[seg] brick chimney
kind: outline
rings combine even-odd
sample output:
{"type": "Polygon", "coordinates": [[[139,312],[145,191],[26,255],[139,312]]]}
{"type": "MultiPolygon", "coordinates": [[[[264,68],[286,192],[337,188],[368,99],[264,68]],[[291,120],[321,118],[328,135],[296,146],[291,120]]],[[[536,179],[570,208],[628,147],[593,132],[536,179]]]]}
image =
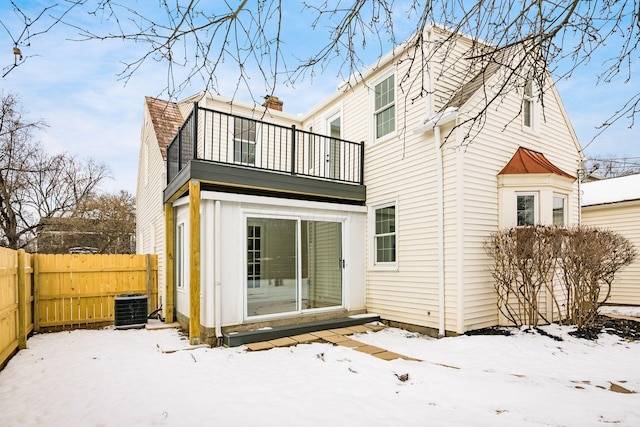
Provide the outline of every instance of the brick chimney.
{"type": "Polygon", "coordinates": [[[270,95],[266,95],[264,103],[261,105],[264,107],[273,109],[278,111],[282,111],[283,109],[283,101],[280,101],[278,97],[270,95]]]}

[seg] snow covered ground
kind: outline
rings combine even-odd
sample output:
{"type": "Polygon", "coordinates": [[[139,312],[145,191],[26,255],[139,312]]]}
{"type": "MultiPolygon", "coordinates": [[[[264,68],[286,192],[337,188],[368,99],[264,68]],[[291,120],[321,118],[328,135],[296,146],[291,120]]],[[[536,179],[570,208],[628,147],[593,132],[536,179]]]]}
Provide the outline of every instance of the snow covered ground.
{"type": "Polygon", "coordinates": [[[399,360],[385,361],[345,347],[316,343],[249,353],[243,348],[204,348],[166,353],[160,350],[186,348],[188,343],[177,330],[86,330],[36,335],[28,340],[29,348],[18,353],[0,374],[0,426],[251,426],[517,426],[522,425],[555,426],[640,425],[640,342],[626,342],[613,335],[604,335],[596,342],[569,337],[570,328],[553,325],[541,328],[546,332],[564,338],[561,342],[535,332],[518,331],[514,336],[464,336],[437,340],[392,328],[351,337],[422,361],[399,360]],[[612,392],[612,383],[634,393],[612,392]],[[406,382],[397,377],[408,373],[406,382]]]}

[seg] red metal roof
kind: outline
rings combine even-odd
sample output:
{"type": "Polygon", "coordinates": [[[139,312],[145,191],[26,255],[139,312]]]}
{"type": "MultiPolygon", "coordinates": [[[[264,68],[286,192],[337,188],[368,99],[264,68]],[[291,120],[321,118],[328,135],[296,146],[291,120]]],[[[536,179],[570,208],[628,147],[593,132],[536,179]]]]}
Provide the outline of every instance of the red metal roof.
{"type": "Polygon", "coordinates": [[[563,171],[552,163],[541,153],[521,147],[519,147],[515,154],[503,169],[498,174],[527,174],[542,173],[546,174],[551,173],[570,178],[575,180],[575,177],[563,171]]]}

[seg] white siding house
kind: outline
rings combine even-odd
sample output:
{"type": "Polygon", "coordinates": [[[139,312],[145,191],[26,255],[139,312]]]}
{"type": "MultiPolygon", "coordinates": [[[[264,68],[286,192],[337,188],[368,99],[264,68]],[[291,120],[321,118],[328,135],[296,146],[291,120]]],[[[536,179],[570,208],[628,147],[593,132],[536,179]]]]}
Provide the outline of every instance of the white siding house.
{"type": "Polygon", "coordinates": [[[614,280],[610,299],[607,303],[623,305],[640,305],[640,174],[625,176],[589,182],[582,185],[582,224],[615,231],[628,239],[634,246],[638,254],[635,262],[620,271],[614,280]]]}
{"type": "Polygon", "coordinates": [[[145,101],[139,160],[136,205],[136,253],[153,253],[158,254],[158,298],[157,307],[167,307],[164,299],[166,261],[164,248],[165,244],[165,220],[162,199],[162,192],[166,186],[166,149],[182,124],[183,118],[175,104],[146,96],[145,101]]]}
{"type": "MultiPolygon", "coordinates": [[[[582,160],[580,148],[559,96],[550,80],[545,87],[530,89],[544,91],[545,110],[520,90],[506,95],[497,106],[488,109],[482,128],[472,128],[471,119],[481,110],[502,77],[500,67],[489,67],[467,78],[449,65],[453,55],[462,53],[469,41],[461,37],[445,58],[434,58],[428,67],[407,59],[408,52],[398,48],[301,117],[204,93],[195,104],[180,103],[184,120],[180,136],[168,150],[169,176],[161,198],[168,208],[175,235],[173,246],[167,242],[175,262],[176,317],[186,325],[195,315],[207,341],[221,333],[367,312],[374,313],[390,323],[436,335],[454,334],[498,324],[499,317],[490,269],[492,261],[483,249],[484,240],[501,228],[534,223],[577,224],[579,216],[577,172],[582,160]],[[403,75],[420,75],[426,87],[402,84],[403,75]],[[199,257],[199,269],[194,269],[193,257],[199,257]],[[527,101],[526,118],[520,116],[527,101]]],[[[427,44],[442,36],[442,30],[431,28],[425,35],[427,44]]]]}

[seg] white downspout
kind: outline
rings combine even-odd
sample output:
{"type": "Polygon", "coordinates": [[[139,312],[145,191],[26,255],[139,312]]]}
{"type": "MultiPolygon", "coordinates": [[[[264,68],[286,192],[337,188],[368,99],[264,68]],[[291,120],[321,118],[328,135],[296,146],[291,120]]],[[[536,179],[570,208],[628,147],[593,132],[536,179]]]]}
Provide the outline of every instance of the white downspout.
{"type": "Polygon", "coordinates": [[[438,244],[437,248],[438,256],[437,269],[438,267],[438,287],[439,323],[439,329],[438,333],[439,337],[444,337],[446,333],[445,324],[445,305],[444,266],[444,203],[443,162],[441,144],[440,126],[434,126],[434,144],[437,169],[436,168],[437,178],[437,224],[438,244]]]}
{"type": "Polygon", "coordinates": [[[220,271],[221,265],[221,220],[220,216],[221,210],[221,203],[218,199],[215,202],[214,219],[214,307],[215,334],[219,345],[222,338],[221,325],[221,275],[220,271]]]}
{"type": "Polygon", "coordinates": [[[455,107],[451,107],[431,117],[424,119],[422,124],[415,129],[414,134],[418,134],[434,130],[434,144],[436,160],[437,186],[437,227],[438,241],[437,246],[438,258],[437,262],[438,276],[438,305],[439,309],[438,330],[439,337],[444,337],[446,333],[445,314],[445,283],[444,254],[444,187],[443,164],[443,158],[441,146],[441,139],[440,126],[452,121],[458,120],[458,109],[455,107]]]}

